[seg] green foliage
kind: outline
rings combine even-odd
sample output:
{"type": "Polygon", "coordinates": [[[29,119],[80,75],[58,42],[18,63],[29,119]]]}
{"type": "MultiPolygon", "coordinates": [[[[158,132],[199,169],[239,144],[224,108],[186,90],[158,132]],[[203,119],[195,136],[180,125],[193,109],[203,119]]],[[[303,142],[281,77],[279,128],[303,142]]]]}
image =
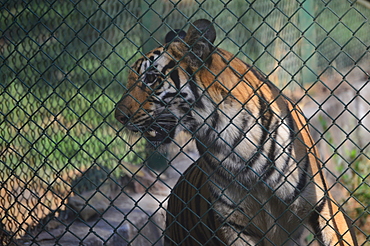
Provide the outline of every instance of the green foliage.
{"type": "MultiPolygon", "coordinates": [[[[350,192],[350,197],[356,199],[351,202],[357,203],[357,205],[349,204],[347,211],[352,217],[358,219],[359,226],[364,226],[370,213],[369,203],[370,205],[370,163],[368,153],[363,153],[361,149],[355,147],[351,149],[345,149],[343,154],[337,153],[337,145],[330,131],[330,127],[327,121],[320,115],[318,118],[324,133],[324,137],[331,146],[333,150],[334,154],[331,159],[335,164],[335,166],[340,174],[340,183],[350,192]]],[[[354,138],[352,141],[356,141],[354,138]]]]}
{"type": "Polygon", "coordinates": [[[118,81],[124,81],[127,76],[127,69],[122,69],[129,65],[139,54],[137,44],[142,43],[140,34],[131,34],[138,31],[132,27],[137,20],[133,17],[126,20],[123,30],[119,28],[104,10],[103,6],[95,2],[83,1],[78,4],[74,4],[69,1],[58,1],[51,3],[44,1],[37,0],[27,3],[23,1],[6,1],[0,15],[0,29],[3,35],[0,41],[0,72],[1,84],[18,81],[28,87],[47,87],[57,88],[61,84],[68,83],[72,86],[93,88],[98,87],[102,88],[111,87],[118,81]],[[131,33],[130,38],[125,38],[127,33],[131,33]]]}
{"type": "Polygon", "coordinates": [[[0,17],[0,27],[2,34],[0,41],[0,141],[1,180],[5,180],[12,175],[30,178],[34,175],[39,175],[47,182],[54,182],[55,177],[71,169],[85,170],[93,163],[97,163],[105,170],[114,170],[112,175],[122,175],[121,169],[115,169],[120,160],[132,163],[142,163],[146,156],[143,141],[136,142],[135,153],[125,140],[127,136],[120,136],[119,131],[122,126],[112,117],[115,103],[124,90],[122,86],[127,76],[127,67],[139,54],[137,44],[142,43],[140,35],[130,35],[131,39],[125,38],[126,33],[138,31],[131,27],[138,21],[134,18],[125,18],[124,29],[119,29],[108,13],[112,8],[96,2],[83,1],[78,3],[63,1],[50,2],[37,0],[27,2],[15,0],[4,2],[0,17]]]}
{"type": "Polygon", "coordinates": [[[357,202],[360,206],[354,208],[354,214],[356,218],[359,218],[359,222],[362,226],[366,224],[367,219],[370,214],[370,210],[369,206],[370,202],[370,166],[369,157],[360,152],[358,149],[347,150],[349,161],[338,164],[338,169],[345,171],[341,178],[341,183],[349,189],[351,197],[355,198],[357,202]]]}

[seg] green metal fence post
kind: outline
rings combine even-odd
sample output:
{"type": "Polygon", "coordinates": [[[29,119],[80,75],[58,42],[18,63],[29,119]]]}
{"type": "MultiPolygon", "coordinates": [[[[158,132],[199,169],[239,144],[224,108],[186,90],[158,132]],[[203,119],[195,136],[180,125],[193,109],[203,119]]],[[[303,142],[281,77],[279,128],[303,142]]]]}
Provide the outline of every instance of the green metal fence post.
{"type": "Polygon", "coordinates": [[[313,18],[315,14],[314,0],[307,0],[302,3],[300,12],[299,13],[299,27],[302,33],[301,49],[301,56],[304,65],[302,69],[302,73],[303,83],[311,83],[317,81],[317,73],[316,75],[317,67],[317,60],[315,54],[314,56],[315,50],[316,39],[315,24],[313,18]]]}
{"type": "Polygon", "coordinates": [[[146,1],[141,1],[141,8],[143,15],[141,20],[143,28],[143,37],[144,43],[142,47],[142,52],[146,53],[158,46],[158,45],[154,38],[156,28],[159,27],[161,19],[156,15],[152,9],[152,5],[157,1],[155,0],[148,0],[146,1]]]}

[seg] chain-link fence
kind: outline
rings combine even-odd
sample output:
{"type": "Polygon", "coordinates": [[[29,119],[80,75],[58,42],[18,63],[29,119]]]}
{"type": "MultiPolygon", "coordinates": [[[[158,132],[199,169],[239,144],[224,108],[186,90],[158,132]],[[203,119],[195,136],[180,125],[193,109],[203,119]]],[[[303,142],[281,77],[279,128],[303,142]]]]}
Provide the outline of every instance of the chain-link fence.
{"type": "MultiPolygon", "coordinates": [[[[180,175],[199,155],[189,135],[180,135],[164,155],[149,149],[144,136],[134,138],[122,131],[123,127],[114,117],[115,106],[126,89],[127,76],[131,65],[148,51],[163,44],[165,36],[170,30],[180,29],[186,31],[191,23],[200,18],[211,20],[217,31],[215,46],[225,49],[260,70],[287,95],[295,100],[303,109],[318,147],[331,192],[350,219],[360,245],[369,245],[370,164],[369,160],[370,124],[369,113],[370,95],[368,85],[370,35],[369,34],[370,2],[342,0],[322,1],[275,1],[271,0],[251,1],[238,0],[230,1],[215,0],[205,1],[188,0],[168,1],[163,0],[113,1],[106,0],[86,1],[2,0],[0,12],[0,113],[0,244],[10,245],[162,245],[168,194],[180,175]]],[[[307,245],[315,245],[312,236],[308,232],[304,239],[307,245]]]]}

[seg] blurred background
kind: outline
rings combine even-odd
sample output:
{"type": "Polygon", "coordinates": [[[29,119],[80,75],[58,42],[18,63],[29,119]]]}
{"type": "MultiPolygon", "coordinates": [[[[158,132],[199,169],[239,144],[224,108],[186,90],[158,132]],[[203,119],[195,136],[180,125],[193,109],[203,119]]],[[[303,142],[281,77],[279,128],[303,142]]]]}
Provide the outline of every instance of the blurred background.
{"type": "MultiPolygon", "coordinates": [[[[171,30],[178,29],[187,30],[189,23],[204,17],[214,23],[217,33],[216,45],[231,52],[260,70],[286,94],[293,98],[303,107],[320,150],[324,166],[337,198],[354,222],[360,243],[368,245],[370,226],[369,218],[370,190],[369,144],[370,140],[369,104],[370,96],[367,87],[369,79],[369,55],[370,37],[369,32],[370,2],[345,0],[319,1],[310,0],[282,1],[267,0],[255,1],[236,0],[232,1],[218,0],[199,1],[195,0],[137,0],[133,1],[93,0],[58,0],[2,0],[0,7],[0,137],[0,244],[9,245],[33,241],[37,245],[44,245],[38,235],[43,231],[48,231],[47,241],[62,240],[49,231],[63,224],[66,228],[71,224],[60,218],[73,197],[81,197],[85,207],[74,210],[75,216],[85,209],[91,197],[80,195],[92,190],[100,194],[104,185],[116,185],[117,194],[124,192],[131,196],[126,187],[133,182],[133,176],[145,177],[143,164],[156,177],[165,174],[166,163],[172,160],[179,150],[174,147],[165,157],[148,149],[145,140],[140,138],[129,141],[113,114],[115,106],[126,89],[126,77],[131,65],[141,56],[152,49],[163,44],[165,35],[171,30]],[[53,220],[59,221],[55,227],[50,225],[53,220]]],[[[140,193],[149,189],[140,190],[134,185],[133,192],[140,193]]],[[[76,236],[81,244],[88,237],[76,236]]],[[[100,242],[107,243],[109,238],[100,237],[100,242]]],[[[109,197],[109,209],[114,198],[109,197]]]]}

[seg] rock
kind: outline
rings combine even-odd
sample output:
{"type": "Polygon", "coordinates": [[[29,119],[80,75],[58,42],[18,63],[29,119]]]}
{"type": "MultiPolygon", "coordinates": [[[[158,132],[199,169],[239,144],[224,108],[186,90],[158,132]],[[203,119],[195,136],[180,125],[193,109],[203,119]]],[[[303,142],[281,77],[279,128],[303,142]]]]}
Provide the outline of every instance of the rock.
{"type": "Polygon", "coordinates": [[[163,240],[161,237],[164,226],[163,219],[162,215],[160,213],[148,214],[138,209],[136,209],[129,214],[126,221],[121,226],[116,229],[112,238],[108,241],[107,246],[122,246],[126,245],[137,246],[163,246],[163,240]]]}
{"type": "Polygon", "coordinates": [[[108,243],[107,246],[113,246],[117,245],[124,246],[128,245],[128,242],[130,242],[130,227],[126,222],[125,224],[119,227],[116,232],[112,238],[108,243]]]}
{"type": "MultiPolygon", "coordinates": [[[[57,217],[55,222],[60,222],[59,226],[55,227],[53,222],[52,226],[41,226],[35,234],[17,240],[18,245],[26,245],[31,242],[35,242],[41,246],[51,246],[56,244],[65,246],[86,245],[97,246],[101,245],[114,246],[122,246],[126,245],[135,246],[145,246],[149,245],[162,246],[163,244],[162,233],[165,226],[165,216],[166,196],[155,195],[150,193],[138,194],[130,194],[122,193],[114,197],[109,199],[99,192],[87,192],[70,200],[66,207],[74,208],[63,212],[57,217]],[[109,205],[106,201],[110,201],[109,205]],[[77,212],[81,212],[80,216],[77,212]]],[[[47,222],[51,223],[54,219],[47,222]]]]}
{"type": "Polygon", "coordinates": [[[74,210],[75,212],[82,220],[87,221],[92,218],[96,216],[100,216],[100,214],[104,212],[109,206],[110,204],[110,200],[107,196],[107,193],[103,194],[99,191],[89,191],[81,194],[82,195],[77,195],[68,199],[68,206],[74,210]]]}

